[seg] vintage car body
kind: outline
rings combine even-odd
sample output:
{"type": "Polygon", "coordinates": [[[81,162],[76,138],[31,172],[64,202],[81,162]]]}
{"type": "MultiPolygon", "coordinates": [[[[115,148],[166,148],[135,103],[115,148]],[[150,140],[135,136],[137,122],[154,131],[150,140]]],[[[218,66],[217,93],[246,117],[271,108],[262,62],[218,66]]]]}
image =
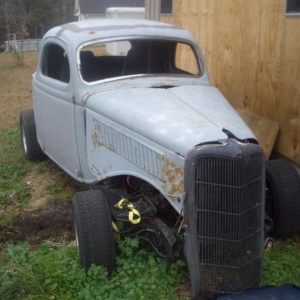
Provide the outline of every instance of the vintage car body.
{"type": "MultiPolygon", "coordinates": [[[[193,298],[197,297],[202,290],[228,292],[240,291],[257,283],[261,277],[262,265],[264,202],[264,157],[254,135],[218,89],[211,86],[203,56],[196,40],[189,32],[181,28],[162,23],[142,20],[115,20],[108,19],[71,23],[51,29],[44,37],[37,69],[33,77],[33,98],[34,114],[38,143],[44,153],[76,180],[92,185],[114,178],[137,178],[159,192],[161,198],[165,198],[183,220],[181,228],[185,234],[185,251],[191,275],[193,298]],[[95,42],[100,50],[110,42],[116,43],[130,41],[132,50],[136,41],[152,44],[151,51],[163,42],[164,48],[175,49],[180,44],[186,53],[194,57],[194,67],[187,67],[187,71],[177,68],[177,53],[172,53],[168,59],[172,72],[166,73],[138,72],[131,75],[123,71],[127,52],[119,51],[114,63],[103,67],[109,75],[92,79],[85,77],[81,51],[93,49],[95,42]],[[67,58],[68,71],[63,70],[67,58]],[[206,270],[213,270],[208,276],[206,270]]],[[[173,247],[169,232],[166,236],[168,246],[173,247]]],[[[149,47],[147,60],[152,61],[149,47]]],[[[107,45],[106,52],[110,51],[107,45]]]]}
{"type": "Polygon", "coordinates": [[[182,209],[184,156],[196,145],[214,142],[228,138],[223,129],[227,130],[240,140],[256,139],[253,134],[218,90],[210,86],[204,60],[196,41],[188,31],[164,24],[156,24],[134,20],[130,22],[103,20],[100,24],[90,21],[67,25],[50,30],[44,37],[42,51],[46,51],[48,43],[57,43],[65,49],[70,60],[71,84],[63,83],[42,74],[43,52],[41,56],[37,70],[33,77],[33,99],[38,140],[45,153],[75,179],[88,183],[94,183],[109,177],[124,174],[136,175],[149,182],[167,197],[179,213],[182,209]],[[158,76],[115,79],[109,79],[97,84],[88,84],[82,80],[79,70],[78,47],[97,39],[103,40],[132,36],[151,37],[166,39],[174,38],[194,44],[202,70],[202,76],[195,78],[179,78],[158,76]],[[131,145],[124,150],[119,150],[111,139],[118,134],[120,139],[130,139],[131,145]],[[172,90],[155,88],[161,85],[176,86],[172,90]],[[99,132],[100,127],[105,129],[101,136],[99,132]],[[147,164],[138,160],[147,160],[147,164]],[[149,150],[149,155],[143,156],[149,150]],[[148,161],[150,156],[154,161],[148,161]]]}

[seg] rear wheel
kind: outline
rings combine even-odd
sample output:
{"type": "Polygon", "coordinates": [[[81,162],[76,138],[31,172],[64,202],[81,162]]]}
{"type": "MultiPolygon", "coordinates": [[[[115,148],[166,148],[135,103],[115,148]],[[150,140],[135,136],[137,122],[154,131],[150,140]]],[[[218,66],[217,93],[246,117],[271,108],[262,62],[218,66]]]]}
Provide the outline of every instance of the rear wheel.
{"type": "Polygon", "coordinates": [[[82,266],[87,268],[91,266],[91,264],[101,265],[107,268],[109,274],[115,270],[116,247],[112,225],[112,222],[110,212],[106,198],[102,192],[98,190],[92,190],[76,193],[73,199],[73,209],[74,223],[77,247],[79,248],[80,260],[82,266]]]}
{"type": "Polygon", "coordinates": [[[279,159],[277,160],[271,160],[266,162],[266,188],[267,192],[266,197],[266,214],[272,221],[272,226],[267,234],[279,238],[288,238],[296,235],[300,233],[300,178],[295,168],[285,160],[279,159]]]}
{"type": "Polygon", "coordinates": [[[39,144],[37,139],[36,128],[33,109],[28,109],[30,110],[25,110],[21,112],[20,117],[20,125],[21,139],[23,154],[26,160],[34,161],[37,160],[45,160],[47,157],[42,150],[39,144]]]}

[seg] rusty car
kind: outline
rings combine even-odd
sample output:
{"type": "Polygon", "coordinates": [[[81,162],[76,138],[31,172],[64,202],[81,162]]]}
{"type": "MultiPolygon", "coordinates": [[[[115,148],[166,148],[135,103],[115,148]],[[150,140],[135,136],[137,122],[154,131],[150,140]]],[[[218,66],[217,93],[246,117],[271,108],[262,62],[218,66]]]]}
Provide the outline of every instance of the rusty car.
{"type": "Polygon", "coordinates": [[[267,162],[255,136],[219,90],[211,85],[203,55],[197,41],[190,32],[180,27],[155,21],[141,20],[104,19],[69,23],[53,28],[46,33],[42,41],[37,68],[33,76],[33,109],[22,111],[20,117],[22,147],[25,158],[29,160],[39,160],[50,158],[74,179],[87,185],[87,190],[75,194],[73,200],[74,228],[81,264],[87,268],[93,264],[105,266],[110,274],[116,267],[116,234],[121,237],[136,237],[150,244],[159,256],[172,261],[184,253],[187,261],[192,285],[191,296],[196,299],[202,292],[239,292],[257,284],[261,278],[266,222],[270,233],[287,236],[299,231],[299,210],[294,209],[296,195],[290,195],[299,182],[290,165],[282,160],[267,162]],[[268,218],[264,208],[268,206],[268,218]],[[291,174],[287,183],[286,174],[291,174]],[[270,205],[264,205],[267,198],[270,205]]]}

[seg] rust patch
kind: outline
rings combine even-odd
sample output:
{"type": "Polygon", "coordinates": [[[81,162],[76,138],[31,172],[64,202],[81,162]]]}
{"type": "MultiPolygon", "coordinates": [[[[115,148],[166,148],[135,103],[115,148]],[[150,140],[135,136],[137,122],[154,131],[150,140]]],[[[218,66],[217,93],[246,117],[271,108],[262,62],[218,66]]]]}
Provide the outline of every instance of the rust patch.
{"type": "Polygon", "coordinates": [[[104,145],[99,141],[98,132],[102,131],[101,130],[101,127],[98,121],[96,120],[98,119],[93,118],[94,126],[94,133],[92,135],[92,140],[94,148],[99,147],[104,145]]]}
{"type": "Polygon", "coordinates": [[[113,145],[109,145],[107,148],[111,151],[113,152],[117,152],[113,145]]]}
{"type": "Polygon", "coordinates": [[[99,142],[99,141],[97,132],[94,132],[92,136],[92,139],[94,148],[95,148],[99,147],[104,145],[99,142]]]}
{"type": "Polygon", "coordinates": [[[101,127],[99,123],[96,118],[93,118],[93,121],[95,125],[94,126],[94,130],[97,131],[101,131],[101,127]]]}
{"type": "Polygon", "coordinates": [[[183,194],[184,190],[184,167],[180,165],[175,164],[175,163],[170,161],[165,157],[163,157],[162,160],[163,166],[162,170],[163,174],[166,179],[166,184],[162,187],[167,190],[170,195],[174,195],[183,194]]]}

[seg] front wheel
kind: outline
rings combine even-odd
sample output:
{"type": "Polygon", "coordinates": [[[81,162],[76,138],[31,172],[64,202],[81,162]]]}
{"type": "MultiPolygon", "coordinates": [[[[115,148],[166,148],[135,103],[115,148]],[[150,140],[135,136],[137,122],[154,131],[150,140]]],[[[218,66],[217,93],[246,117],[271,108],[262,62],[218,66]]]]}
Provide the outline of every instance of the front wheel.
{"type": "Polygon", "coordinates": [[[116,269],[115,257],[116,259],[116,247],[112,225],[111,215],[105,195],[100,190],[92,190],[76,193],[73,199],[73,214],[77,248],[79,248],[80,260],[82,267],[89,268],[92,264],[105,266],[110,274],[112,272],[116,269]]]}
{"type": "Polygon", "coordinates": [[[288,238],[300,234],[300,178],[295,168],[288,162],[282,159],[277,160],[271,160],[266,162],[266,215],[272,220],[273,226],[267,234],[279,238],[288,238]]]}

